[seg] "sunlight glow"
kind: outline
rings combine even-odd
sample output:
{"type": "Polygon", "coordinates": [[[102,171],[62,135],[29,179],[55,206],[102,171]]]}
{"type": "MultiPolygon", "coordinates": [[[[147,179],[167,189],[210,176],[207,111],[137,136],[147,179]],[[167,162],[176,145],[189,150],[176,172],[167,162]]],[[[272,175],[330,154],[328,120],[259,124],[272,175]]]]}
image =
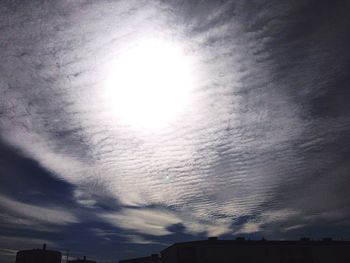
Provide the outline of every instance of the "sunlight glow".
{"type": "Polygon", "coordinates": [[[185,56],[181,50],[173,45],[160,40],[150,40],[140,42],[124,50],[120,54],[112,65],[111,70],[107,82],[107,98],[112,109],[116,116],[124,122],[130,125],[139,126],[143,128],[156,128],[164,125],[168,123],[179,113],[183,110],[188,103],[191,86],[191,77],[189,64],[185,56]]]}

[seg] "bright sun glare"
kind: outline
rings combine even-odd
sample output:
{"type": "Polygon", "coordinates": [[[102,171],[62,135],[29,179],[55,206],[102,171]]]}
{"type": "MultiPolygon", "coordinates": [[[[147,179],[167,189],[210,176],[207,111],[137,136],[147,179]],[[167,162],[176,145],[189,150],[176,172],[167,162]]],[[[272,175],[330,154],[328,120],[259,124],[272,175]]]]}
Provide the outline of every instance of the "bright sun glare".
{"type": "Polygon", "coordinates": [[[189,64],[182,50],[171,44],[158,40],[150,40],[140,42],[133,46],[126,49],[118,56],[112,66],[107,82],[107,97],[115,114],[123,121],[130,125],[135,125],[144,128],[151,128],[158,127],[170,122],[175,116],[183,110],[188,102],[191,85],[191,77],[189,64]]]}

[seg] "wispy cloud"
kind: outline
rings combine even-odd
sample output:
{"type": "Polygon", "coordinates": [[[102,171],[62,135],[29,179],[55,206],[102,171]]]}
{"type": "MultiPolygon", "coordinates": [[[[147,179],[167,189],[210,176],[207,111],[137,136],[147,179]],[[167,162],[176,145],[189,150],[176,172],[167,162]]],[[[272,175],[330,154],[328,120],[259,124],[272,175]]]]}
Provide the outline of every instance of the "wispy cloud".
{"type": "Polygon", "coordinates": [[[11,263],[15,261],[15,257],[18,250],[24,250],[36,248],[41,248],[43,244],[47,244],[47,246],[51,249],[59,249],[59,245],[56,244],[56,243],[46,239],[33,238],[29,238],[24,236],[20,236],[0,235],[0,258],[1,262],[6,262],[11,263]]]}
{"type": "Polygon", "coordinates": [[[9,249],[4,249],[0,248],[0,255],[4,256],[8,256],[13,258],[16,254],[17,252],[17,250],[9,249]]]}
{"type": "Polygon", "coordinates": [[[177,215],[173,213],[161,210],[149,209],[129,209],[129,208],[113,213],[107,213],[100,216],[111,224],[121,228],[128,229],[139,233],[157,236],[162,236],[171,234],[171,232],[166,229],[170,226],[181,222],[181,219],[177,217],[177,215]]]}
{"type": "Polygon", "coordinates": [[[249,222],[244,224],[239,228],[239,229],[235,231],[235,234],[247,234],[256,233],[260,231],[260,225],[259,223],[249,222]]]}
{"type": "Polygon", "coordinates": [[[4,196],[0,196],[0,206],[2,209],[1,219],[5,221],[9,221],[13,224],[17,225],[31,225],[40,223],[56,225],[63,225],[68,224],[75,223],[79,222],[78,218],[72,213],[67,211],[61,207],[53,207],[55,206],[46,207],[29,204],[17,201],[4,196]]]}
{"type": "Polygon", "coordinates": [[[184,219],[183,224],[185,227],[185,232],[195,235],[202,234],[204,234],[208,236],[220,236],[226,234],[232,234],[231,223],[232,222],[227,222],[227,220],[218,220],[213,222],[200,220],[191,219],[193,220],[185,220],[184,219]]]}
{"type": "Polygon", "coordinates": [[[165,244],[158,241],[147,239],[139,235],[125,235],[122,237],[126,238],[128,243],[137,244],[155,244],[168,245],[170,244],[165,244]]]}
{"type": "Polygon", "coordinates": [[[7,250],[15,251],[34,248],[41,248],[43,244],[46,244],[52,248],[58,248],[58,245],[48,240],[35,238],[31,238],[20,236],[8,236],[0,235],[0,248],[7,250]]]}

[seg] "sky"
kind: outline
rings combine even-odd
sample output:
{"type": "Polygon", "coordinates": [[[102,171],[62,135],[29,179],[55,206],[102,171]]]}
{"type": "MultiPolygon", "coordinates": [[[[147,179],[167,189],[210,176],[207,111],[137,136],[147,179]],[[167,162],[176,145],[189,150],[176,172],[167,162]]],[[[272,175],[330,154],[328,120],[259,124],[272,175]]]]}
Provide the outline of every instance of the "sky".
{"type": "Polygon", "coordinates": [[[336,238],[350,238],[350,106],[350,51],[350,2],[345,0],[267,1],[197,1],[87,0],[37,1],[1,0],[0,8],[0,261],[13,263],[17,250],[40,247],[43,243],[64,253],[68,250],[73,258],[86,256],[103,263],[156,253],[175,242],[202,239],[212,235],[228,240],[242,235],[249,238],[294,239],[306,236],[314,238],[329,236],[336,238]]]}

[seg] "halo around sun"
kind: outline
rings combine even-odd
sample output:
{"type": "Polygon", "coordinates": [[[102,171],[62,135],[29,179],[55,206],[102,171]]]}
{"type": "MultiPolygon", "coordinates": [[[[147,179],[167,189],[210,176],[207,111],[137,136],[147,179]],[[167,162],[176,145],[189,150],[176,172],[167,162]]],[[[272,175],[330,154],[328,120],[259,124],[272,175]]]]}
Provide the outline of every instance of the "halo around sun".
{"type": "Polygon", "coordinates": [[[181,49],[169,43],[159,40],[148,40],[139,42],[120,53],[112,64],[107,80],[107,99],[113,112],[120,120],[129,125],[139,126],[143,128],[151,128],[163,126],[168,123],[185,108],[189,101],[189,95],[192,84],[189,63],[186,57],[181,49]]]}

